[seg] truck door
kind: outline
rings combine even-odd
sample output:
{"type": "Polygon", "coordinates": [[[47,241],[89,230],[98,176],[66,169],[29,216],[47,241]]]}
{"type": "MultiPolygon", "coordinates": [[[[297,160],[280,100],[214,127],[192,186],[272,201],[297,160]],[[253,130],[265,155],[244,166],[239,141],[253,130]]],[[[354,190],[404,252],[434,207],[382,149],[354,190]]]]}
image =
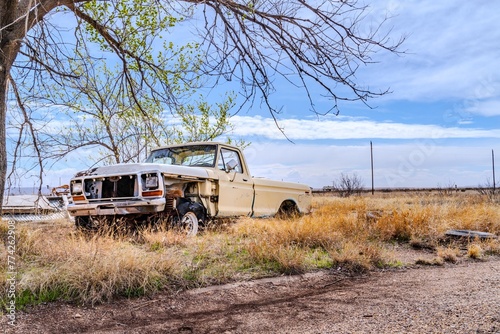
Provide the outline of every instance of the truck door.
{"type": "Polygon", "coordinates": [[[253,180],[244,169],[240,155],[235,151],[225,148],[221,148],[221,152],[218,163],[219,175],[219,188],[218,215],[223,216],[237,216],[246,215],[248,216],[252,214],[252,208],[254,197],[253,180]]]}

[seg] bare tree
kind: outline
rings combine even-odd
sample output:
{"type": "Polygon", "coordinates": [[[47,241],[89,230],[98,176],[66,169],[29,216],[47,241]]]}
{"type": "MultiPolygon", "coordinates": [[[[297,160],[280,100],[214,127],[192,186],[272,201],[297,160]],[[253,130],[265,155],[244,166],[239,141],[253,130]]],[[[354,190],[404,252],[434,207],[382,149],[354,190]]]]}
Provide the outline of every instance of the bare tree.
{"type": "Polygon", "coordinates": [[[488,199],[493,200],[498,197],[499,192],[498,192],[497,188],[499,187],[500,183],[500,182],[496,182],[496,184],[494,184],[492,180],[488,177],[484,184],[482,184],[478,185],[477,190],[480,195],[485,195],[488,199]]]}
{"type": "MultiPolygon", "coordinates": [[[[4,189],[7,166],[6,135],[7,100],[16,101],[19,110],[33,108],[51,94],[53,85],[65,86],[68,80],[80,78],[89,57],[99,58],[104,54],[114,54],[121,69],[119,77],[114,78],[114,85],[135,104],[134,109],[148,117],[147,106],[140,102],[144,96],[171,111],[180,102],[178,92],[171,90],[171,80],[181,80],[190,86],[191,79],[201,75],[184,68],[177,68],[173,76],[169,77],[169,58],[160,52],[152,53],[157,39],[169,34],[175,34],[177,25],[181,27],[180,33],[185,35],[189,18],[202,16],[205,22],[199,29],[198,50],[206,50],[200,69],[205,76],[215,76],[214,86],[222,80],[235,80],[241,84],[241,94],[251,106],[259,96],[274,118],[279,109],[270,100],[275,76],[280,76],[304,90],[314,112],[329,112],[315,110],[313,89],[319,88],[332,102],[330,110],[338,113],[338,101],[366,101],[372,97],[384,94],[388,91],[375,92],[355,82],[355,74],[360,66],[372,62],[371,54],[378,51],[396,52],[403,39],[391,40],[382,24],[371,28],[364,26],[365,6],[359,6],[355,0],[330,1],[280,0],[182,0],[165,2],[156,0],[115,0],[99,2],[86,0],[0,0],[0,189],[4,189]],[[63,28],[54,24],[63,14],[66,19],[72,15],[74,21],[63,28]],[[67,41],[70,30],[74,32],[75,40],[72,44],[67,41]],[[19,96],[9,98],[9,92],[18,92],[19,96]],[[344,90],[336,90],[338,85],[348,89],[346,94],[344,90]]],[[[27,131],[34,147],[44,140],[27,131]]],[[[40,160],[42,154],[35,149],[34,156],[40,160]]],[[[3,195],[3,190],[0,194],[0,206],[3,195]]],[[[28,118],[27,123],[34,123],[28,118]]]]}
{"type": "Polygon", "coordinates": [[[341,175],[337,181],[333,185],[333,190],[339,193],[340,197],[349,197],[352,195],[359,195],[363,189],[363,183],[362,178],[355,173],[351,175],[341,173],[341,175]]]}
{"type": "Polygon", "coordinates": [[[439,194],[442,195],[452,195],[452,194],[457,192],[458,191],[458,187],[456,183],[450,180],[449,180],[447,184],[443,186],[440,186],[442,185],[438,183],[437,188],[439,194]]]}

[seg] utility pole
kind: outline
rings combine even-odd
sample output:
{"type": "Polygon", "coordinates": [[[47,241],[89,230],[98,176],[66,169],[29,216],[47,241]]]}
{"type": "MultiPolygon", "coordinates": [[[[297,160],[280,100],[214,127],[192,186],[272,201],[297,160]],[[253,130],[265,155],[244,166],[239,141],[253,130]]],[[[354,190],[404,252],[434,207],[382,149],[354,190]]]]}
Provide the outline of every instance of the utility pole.
{"type": "Polygon", "coordinates": [[[494,151],[492,148],[492,167],[493,183],[493,193],[495,193],[496,184],[495,177],[495,168],[494,155],[494,151]]]}
{"type": "Polygon", "coordinates": [[[373,148],[372,141],[370,141],[370,145],[371,161],[371,190],[373,196],[374,194],[374,174],[373,157],[373,148]]]}

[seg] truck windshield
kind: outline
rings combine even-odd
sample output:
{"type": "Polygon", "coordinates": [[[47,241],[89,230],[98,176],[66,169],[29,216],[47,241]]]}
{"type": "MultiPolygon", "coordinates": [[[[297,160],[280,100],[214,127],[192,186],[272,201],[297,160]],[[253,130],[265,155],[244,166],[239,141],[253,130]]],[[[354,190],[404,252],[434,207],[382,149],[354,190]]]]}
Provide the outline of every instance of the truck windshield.
{"type": "Polygon", "coordinates": [[[159,149],[152,151],[150,155],[146,160],[147,163],[156,163],[174,165],[210,167],[215,167],[216,151],[216,145],[190,145],[186,146],[172,147],[159,149]]]}

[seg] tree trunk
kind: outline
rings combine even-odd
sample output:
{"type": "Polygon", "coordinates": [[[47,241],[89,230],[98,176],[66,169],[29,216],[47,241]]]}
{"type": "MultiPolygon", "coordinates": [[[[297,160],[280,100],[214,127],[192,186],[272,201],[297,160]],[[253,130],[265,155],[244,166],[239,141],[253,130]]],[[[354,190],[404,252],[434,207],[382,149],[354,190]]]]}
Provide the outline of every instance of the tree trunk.
{"type": "Polygon", "coordinates": [[[73,4],[74,0],[45,0],[42,6],[38,6],[37,2],[14,0],[0,0],[0,214],[2,211],[3,200],[6,182],[7,168],[6,127],[7,102],[11,68],[17,56],[28,31],[42,20],[44,16],[55,8],[67,4],[73,4]]]}
{"type": "Polygon", "coordinates": [[[15,59],[20,47],[20,42],[17,40],[10,40],[4,37],[6,36],[0,36],[4,38],[0,42],[0,213],[2,208],[6,181],[7,169],[7,159],[6,136],[6,124],[7,102],[9,78],[10,69],[15,59]]]}
{"type": "Polygon", "coordinates": [[[5,60],[3,56],[3,47],[0,52],[0,213],[2,208],[3,202],[3,197],[5,186],[5,181],[7,169],[7,163],[6,140],[6,112],[7,82],[7,73],[8,73],[5,69],[5,60]]]}

